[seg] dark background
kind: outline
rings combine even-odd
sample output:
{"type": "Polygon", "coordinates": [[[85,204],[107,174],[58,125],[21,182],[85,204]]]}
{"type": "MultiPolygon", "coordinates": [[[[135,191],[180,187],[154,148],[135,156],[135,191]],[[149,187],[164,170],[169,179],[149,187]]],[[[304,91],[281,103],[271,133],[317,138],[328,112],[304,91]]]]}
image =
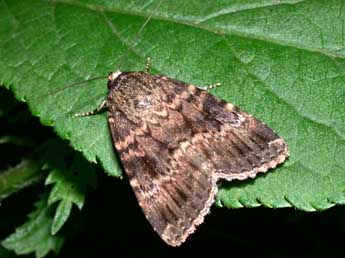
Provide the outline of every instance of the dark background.
{"type": "MultiPolygon", "coordinates": [[[[307,213],[290,208],[282,209],[256,208],[231,210],[214,206],[202,225],[187,240],[181,247],[174,248],[166,245],[153,230],[143,214],[138,204],[126,178],[121,180],[107,176],[99,166],[97,173],[98,180],[97,189],[89,189],[84,207],[81,212],[74,206],[72,215],[62,230],[62,234],[66,236],[65,243],[59,255],[50,253],[48,257],[175,257],[289,257],[345,257],[344,245],[345,221],[345,211],[344,206],[337,206],[322,212],[307,213]]],[[[8,103],[7,115],[0,117],[0,136],[9,134],[20,136],[32,142],[31,146],[19,146],[11,144],[0,144],[0,171],[18,163],[23,157],[31,152],[33,147],[48,139],[57,137],[51,128],[41,126],[37,118],[32,116],[25,105],[17,102],[9,92],[0,87],[0,96],[6,96],[8,103]]],[[[6,237],[27,220],[27,214],[33,210],[33,204],[41,192],[49,186],[44,186],[42,181],[22,190],[1,201],[0,212],[0,239],[6,237]]],[[[35,257],[32,255],[24,257],[35,257]]]]}

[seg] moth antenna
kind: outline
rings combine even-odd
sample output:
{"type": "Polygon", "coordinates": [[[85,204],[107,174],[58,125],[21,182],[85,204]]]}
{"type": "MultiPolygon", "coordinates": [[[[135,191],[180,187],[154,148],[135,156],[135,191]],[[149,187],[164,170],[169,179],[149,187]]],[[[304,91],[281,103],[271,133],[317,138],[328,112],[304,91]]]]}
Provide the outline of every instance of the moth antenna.
{"type": "MultiPolygon", "coordinates": [[[[132,47],[135,47],[137,44],[140,36],[144,29],[148,23],[152,18],[153,16],[159,8],[163,0],[160,0],[157,5],[145,21],[141,26],[139,30],[135,35],[133,39],[134,43],[133,41],[132,47]]],[[[120,68],[123,63],[127,58],[129,54],[129,50],[127,50],[127,51],[122,57],[119,62],[118,69],[116,70],[120,70],[120,68]]]]}
{"type": "MultiPolygon", "coordinates": [[[[38,98],[46,97],[47,96],[54,95],[69,88],[85,83],[96,80],[108,78],[108,76],[98,76],[100,77],[95,77],[85,80],[69,84],[53,92],[48,93],[40,96],[38,98]]],[[[133,45],[131,46],[136,46],[137,43],[140,35],[148,23],[151,19],[154,14],[159,8],[163,0],[160,0],[157,5],[145,21],[141,26],[139,30],[135,35],[133,39],[134,41],[133,45]]],[[[122,57],[120,60],[118,67],[120,68],[124,61],[128,56],[129,52],[129,50],[128,49],[127,51],[122,57]]]]}
{"type": "Polygon", "coordinates": [[[94,77],[86,80],[75,82],[71,84],[66,85],[63,87],[57,90],[40,96],[39,98],[45,97],[47,96],[54,95],[69,88],[73,87],[77,85],[83,84],[88,82],[101,79],[105,79],[109,77],[107,76],[97,76],[99,77],[94,77]]]}

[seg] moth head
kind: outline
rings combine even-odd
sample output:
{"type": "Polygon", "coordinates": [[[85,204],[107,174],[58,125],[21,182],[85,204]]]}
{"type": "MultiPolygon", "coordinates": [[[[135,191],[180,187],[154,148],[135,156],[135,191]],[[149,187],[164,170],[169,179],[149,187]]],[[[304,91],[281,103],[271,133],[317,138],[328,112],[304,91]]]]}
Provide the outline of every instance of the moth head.
{"type": "Polygon", "coordinates": [[[109,72],[108,79],[108,88],[110,88],[111,83],[115,81],[122,72],[119,70],[118,70],[114,72],[109,72]]]}
{"type": "Polygon", "coordinates": [[[119,77],[122,72],[118,70],[114,72],[109,72],[108,79],[108,89],[110,90],[112,87],[114,81],[119,77]]]}

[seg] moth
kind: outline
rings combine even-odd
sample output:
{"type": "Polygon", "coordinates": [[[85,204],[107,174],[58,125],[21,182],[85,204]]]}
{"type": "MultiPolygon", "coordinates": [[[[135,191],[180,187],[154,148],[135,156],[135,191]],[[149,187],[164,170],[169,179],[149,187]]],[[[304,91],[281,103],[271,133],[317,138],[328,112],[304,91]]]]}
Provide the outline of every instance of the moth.
{"type": "Polygon", "coordinates": [[[235,179],[242,180],[255,177],[258,173],[262,173],[284,162],[289,153],[286,142],[270,128],[251,115],[209,93],[208,90],[219,84],[203,88],[161,75],[153,75],[149,73],[149,62],[143,72],[126,72],[116,71],[109,74],[108,81],[108,94],[106,99],[93,111],[76,115],[80,116],[93,115],[104,108],[108,108],[108,122],[113,141],[136,197],[146,217],[154,229],[167,244],[173,246],[181,245],[203,220],[205,215],[209,212],[216,193],[218,180],[223,179],[230,181],[235,179]]]}

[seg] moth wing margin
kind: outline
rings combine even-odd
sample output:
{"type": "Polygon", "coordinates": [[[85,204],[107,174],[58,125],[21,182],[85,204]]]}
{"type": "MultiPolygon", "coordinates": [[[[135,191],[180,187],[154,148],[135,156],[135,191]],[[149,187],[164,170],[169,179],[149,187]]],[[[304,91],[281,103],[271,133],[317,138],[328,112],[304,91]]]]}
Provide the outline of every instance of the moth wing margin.
{"type": "Polygon", "coordinates": [[[129,122],[120,112],[108,117],[114,123],[109,123],[115,144],[120,156],[123,165],[137,199],[146,217],[155,230],[166,243],[172,246],[178,246],[184,242],[189,235],[195,231],[196,226],[202,223],[205,215],[209,212],[210,207],[214,201],[214,197],[217,191],[216,180],[208,171],[196,169],[192,161],[188,159],[183,151],[179,149],[175,150],[172,158],[165,145],[164,145],[129,122]],[[121,123],[126,125],[126,127],[121,126],[121,123]]]}
{"type": "Polygon", "coordinates": [[[158,76],[162,82],[160,85],[165,93],[173,99],[182,100],[184,101],[175,101],[179,107],[176,107],[183,116],[188,122],[189,126],[194,127],[194,135],[191,141],[194,147],[202,150],[206,157],[213,165],[213,170],[209,172],[214,174],[216,178],[230,180],[236,179],[243,180],[247,178],[254,178],[258,173],[262,173],[284,162],[289,155],[288,147],[285,141],[280,137],[269,127],[253,116],[243,111],[237,107],[193,85],[188,84],[181,81],[163,76],[158,76]],[[176,93],[175,87],[178,87],[178,93],[176,93]]]}

